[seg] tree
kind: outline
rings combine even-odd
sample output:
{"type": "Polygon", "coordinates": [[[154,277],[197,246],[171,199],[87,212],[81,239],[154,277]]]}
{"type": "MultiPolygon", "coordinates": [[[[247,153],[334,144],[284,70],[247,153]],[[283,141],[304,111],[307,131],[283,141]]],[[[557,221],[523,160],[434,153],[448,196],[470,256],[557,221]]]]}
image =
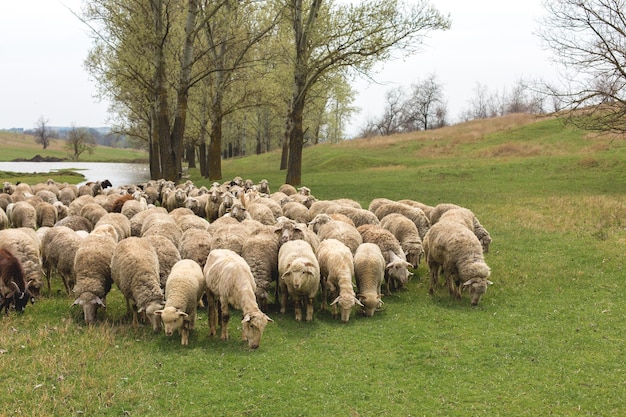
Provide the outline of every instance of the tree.
{"type": "Polygon", "coordinates": [[[293,90],[288,109],[287,124],[288,150],[286,183],[298,186],[301,182],[302,152],[304,143],[303,119],[307,96],[313,86],[326,74],[344,69],[349,69],[366,73],[371,69],[374,63],[389,58],[394,50],[407,54],[416,51],[421,44],[426,33],[432,30],[449,28],[450,22],[433,7],[421,2],[410,8],[396,0],[366,0],[357,4],[349,3],[334,3],[330,0],[286,0],[288,17],[293,31],[293,90]]]}
{"type": "Polygon", "coordinates": [[[570,121],[585,129],[605,132],[626,133],[626,4],[620,0],[547,0],[544,4],[548,14],[543,23],[540,37],[555,55],[555,61],[565,68],[563,87],[548,87],[549,93],[560,100],[564,105],[554,107],[566,107],[570,112],[570,121]],[[585,117],[573,117],[581,114],[580,109],[585,117]]]}
{"type": "Polygon", "coordinates": [[[92,155],[96,146],[95,138],[90,134],[89,130],[83,127],[78,128],[73,126],[67,133],[67,140],[65,146],[70,153],[71,160],[78,161],[81,154],[85,152],[85,151],[92,155]]]}
{"type": "Polygon", "coordinates": [[[49,146],[51,139],[51,132],[48,126],[48,121],[42,116],[37,120],[34,131],[35,141],[37,144],[41,144],[44,150],[49,146]]]}
{"type": "Polygon", "coordinates": [[[439,83],[436,74],[431,74],[427,78],[412,85],[411,94],[403,107],[403,127],[405,131],[426,130],[436,127],[438,123],[433,121],[439,119],[439,125],[441,122],[441,115],[445,115],[445,104],[443,94],[443,85],[439,83]]]}

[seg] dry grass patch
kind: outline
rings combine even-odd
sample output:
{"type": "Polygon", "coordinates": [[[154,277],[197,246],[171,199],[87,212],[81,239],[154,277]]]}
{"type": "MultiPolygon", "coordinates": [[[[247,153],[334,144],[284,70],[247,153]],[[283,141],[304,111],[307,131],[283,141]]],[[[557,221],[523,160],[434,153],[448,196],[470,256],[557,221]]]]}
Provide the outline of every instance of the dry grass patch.
{"type": "Polygon", "coordinates": [[[524,144],[508,142],[486,150],[481,152],[478,156],[485,157],[529,157],[542,155],[546,155],[545,147],[535,144],[524,144]]]}

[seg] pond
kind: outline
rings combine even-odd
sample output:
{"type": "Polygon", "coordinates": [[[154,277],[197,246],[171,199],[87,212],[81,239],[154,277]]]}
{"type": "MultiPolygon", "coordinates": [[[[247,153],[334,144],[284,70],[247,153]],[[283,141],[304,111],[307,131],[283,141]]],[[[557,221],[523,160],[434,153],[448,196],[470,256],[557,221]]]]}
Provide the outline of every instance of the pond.
{"type": "Polygon", "coordinates": [[[50,172],[65,169],[71,169],[77,171],[85,176],[86,180],[80,184],[90,181],[95,181],[108,179],[114,187],[126,185],[142,183],[150,179],[149,165],[145,164],[123,163],[87,162],[0,162],[0,171],[4,171],[30,173],[35,173],[50,172]]]}

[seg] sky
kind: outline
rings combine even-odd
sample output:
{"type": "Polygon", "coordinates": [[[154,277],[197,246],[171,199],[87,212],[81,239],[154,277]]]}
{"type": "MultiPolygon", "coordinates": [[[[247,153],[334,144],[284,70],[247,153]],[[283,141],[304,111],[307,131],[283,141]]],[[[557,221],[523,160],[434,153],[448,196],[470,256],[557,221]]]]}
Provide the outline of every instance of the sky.
{"type": "MultiPolygon", "coordinates": [[[[411,84],[423,80],[433,73],[443,86],[451,121],[457,121],[461,113],[468,108],[478,83],[486,87],[490,93],[513,87],[521,78],[552,78],[557,76],[548,51],[544,51],[537,36],[538,20],[544,11],[540,0],[430,0],[443,14],[450,14],[453,26],[447,31],[431,32],[423,45],[422,51],[408,58],[399,58],[378,66],[371,80],[358,79],[352,84],[358,94],[353,105],[360,109],[348,125],[348,135],[354,135],[367,120],[383,115],[385,92],[397,86],[409,88],[411,84]]],[[[99,127],[108,126],[108,103],[99,101],[97,86],[86,71],[83,63],[91,46],[88,30],[68,9],[80,11],[81,0],[41,0],[13,1],[5,0],[0,3],[0,129],[19,128],[33,128],[42,116],[50,126],[78,126],[99,127]]]]}

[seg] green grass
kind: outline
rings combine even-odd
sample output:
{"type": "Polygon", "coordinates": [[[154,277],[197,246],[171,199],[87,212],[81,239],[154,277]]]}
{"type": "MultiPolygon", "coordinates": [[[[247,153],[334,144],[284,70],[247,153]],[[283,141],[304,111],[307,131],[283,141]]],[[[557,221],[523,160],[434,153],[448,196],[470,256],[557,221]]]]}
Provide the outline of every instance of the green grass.
{"type": "MultiPolygon", "coordinates": [[[[180,338],[153,334],[147,326],[132,329],[120,292],[113,288],[98,324],[90,328],[81,323],[81,312],[69,306],[73,300],[62,293],[60,279],[53,280],[54,290],[20,316],[13,314],[0,320],[0,366],[6,379],[0,395],[0,416],[40,415],[307,416],[538,416],[612,416],[626,413],[626,361],[623,357],[626,303],[623,293],[626,228],[626,154],[623,142],[605,138],[594,138],[562,126],[558,120],[531,121],[508,118],[461,125],[437,131],[305,148],[303,181],[319,199],[351,197],[366,206],[374,197],[409,198],[431,204],[453,202],[473,209],[494,239],[486,259],[492,270],[492,285],[477,307],[472,308],[466,294],[461,302],[452,299],[442,287],[431,298],[423,262],[406,290],[384,298],[386,308],[371,319],[353,315],[347,325],[332,319],[328,313],[318,311],[313,323],[296,323],[292,313],[282,316],[274,310],[258,351],[249,351],[239,339],[240,325],[233,315],[229,342],[209,337],[206,315],[202,313],[187,348],[180,346],[180,338]]],[[[275,191],[286,173],[278,171],[279,152],[224,161],[224,177],[267,178],[275,191]]],[[[192,170],[192,179],[199,185],[209,183],[192,170]]]]}

